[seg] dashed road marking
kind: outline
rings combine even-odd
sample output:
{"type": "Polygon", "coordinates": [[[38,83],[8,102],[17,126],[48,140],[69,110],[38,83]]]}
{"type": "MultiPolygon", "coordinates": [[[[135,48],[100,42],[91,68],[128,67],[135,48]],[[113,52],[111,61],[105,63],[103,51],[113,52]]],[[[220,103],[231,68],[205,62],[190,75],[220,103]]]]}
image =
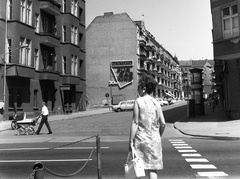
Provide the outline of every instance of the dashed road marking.
{"type": "Polygon", "coordinates": [[[20,163],[35,162],[40,162],[38,161],[43,162],[78,162],[89,161],[87,160],[92,161],[92,159],[54,159],[50,160],[52,159],[47,160],[43,160],[35,159],[37,160],[32,159],[34,160],[0,160],[0,163],[20,163]]]}
{"type": "Polygon", "coordinates": [[[206,171],[209,170],[217,170],[217,166],[216,168],[213,164],[209,164],[209,162],[207,159],[203,158],[200,157],[202,157],[201,154],[197,153],[197,151],[193,149],[192,148],[192,147],[185,143],[183,140],[179,139],[169,139],[170,142],[175,148],[179,153],[183,153],[180,155],[185,158],[186,162],[190,163],[190,167],[195,170],[195,169],[199,171],[196,174],[195,172],[196,177],[208,177],[206,178],[225,177],[229,175],[222,171],[206,171]],[[200,171],[203,170],[203,172],[200,171]],[[196,157],[198,158],[193,158],[196,157]],[[197,163],[199,164],[196,164],[197,163]]]}

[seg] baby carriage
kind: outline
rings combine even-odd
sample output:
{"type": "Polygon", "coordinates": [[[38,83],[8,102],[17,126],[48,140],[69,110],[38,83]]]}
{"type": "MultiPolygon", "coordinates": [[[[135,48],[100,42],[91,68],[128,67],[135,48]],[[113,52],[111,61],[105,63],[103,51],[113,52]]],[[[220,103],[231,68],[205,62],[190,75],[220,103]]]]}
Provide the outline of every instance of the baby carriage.
{"type": "Polygon", "coordinates": [[[35,130],[33,126],[36,126],[38,121],[38,119],[42,116],[37,116],[36,118],[32,119],[26,119],[19,121],[17,121],[17,125],[18,127],[17,131],[18,135],[22,135],[26,134],[27,135],[31,135],[35,134],[35,130]]]}

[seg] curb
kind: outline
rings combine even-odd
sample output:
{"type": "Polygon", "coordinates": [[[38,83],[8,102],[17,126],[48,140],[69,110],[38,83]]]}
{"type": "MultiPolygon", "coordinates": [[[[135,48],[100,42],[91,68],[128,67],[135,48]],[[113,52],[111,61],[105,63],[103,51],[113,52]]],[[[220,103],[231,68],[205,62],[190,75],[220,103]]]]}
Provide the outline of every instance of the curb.
{"type": "MultiPolygon", "coordinates": [[[[187,133],[180,129],[181,128],[176,127],[176,122],[175,122],[173,126],[174,126],[175,130],[176,129],[181,133],[187,136],[198,137],[207,138],[211,138],[219,140],[232,140],[230,141],[240,140],[240,137],[235,137],[221,136],[207,135],[193,134],[187,133]]],[[[181,122],[182,121],[177,121],[177,122],[181,122]]]]}

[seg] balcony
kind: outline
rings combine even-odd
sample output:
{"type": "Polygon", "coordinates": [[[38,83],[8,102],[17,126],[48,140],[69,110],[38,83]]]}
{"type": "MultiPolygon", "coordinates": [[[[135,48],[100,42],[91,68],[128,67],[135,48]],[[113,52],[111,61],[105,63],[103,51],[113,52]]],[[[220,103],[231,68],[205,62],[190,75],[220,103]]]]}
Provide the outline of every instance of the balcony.
{"type": "Polygon", "coordinates": [[[40,2],[40,9],[43,10],[48,13],[55,16],[55,15],[59,15],[60,13],[61,3],[60,5],[57,1],[53,0],[39,0],[40,2]]]}
{"type": "Polygon", "coordinates": [[[146,40],[142,37],[140,37],[139,42],[139,46],[144,47],[145,47],[146,43],[146,40]]]}
{"type": "Polygon", "coordinates": [[[23,78],[34,79],[35,77],[35,72],[34,68],[28,66],[17,64],[7,64],[7,68],[6,75],[8,77],[19,77],[23,78]]]}
{"type": "Polygon", "coordinates": [[[152,47],[150,43],[147,43],[145,48],[147,49],[145,50],[151,51],[152,49],[152,47]]]}
{"type": "Polygon", "coordinates": [[[60,37],[57,36],[47,32],[41,32],[39,33],[40,37],[40,43],[50,47],[59,47],[60,45],[60,37]]]}
{"type": "Polygon", "coordinates": [[[60,73],[51,69],[53,68],[50,66],[49,66],[45,69],[41,69],[38,71],[39,75],[39,80],[44,80],[59,81],[60,79],[60,73]]]}
{"type": "Polygon", "coordinates": [[[80,77],[76,76],[73,76],[69,74],[63,74],[61,75],[62,81],[63,84],[72,85],[79,85],[80,83],[80,77]]]}

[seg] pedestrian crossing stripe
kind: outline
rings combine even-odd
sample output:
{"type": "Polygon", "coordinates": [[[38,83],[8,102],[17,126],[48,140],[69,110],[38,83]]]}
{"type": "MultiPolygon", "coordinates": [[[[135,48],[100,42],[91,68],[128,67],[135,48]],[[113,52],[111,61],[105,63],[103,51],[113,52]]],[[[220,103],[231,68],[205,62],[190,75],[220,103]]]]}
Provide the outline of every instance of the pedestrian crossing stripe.
{"type": "Polygon", "coordinates": [[[188,162],[209,162],[207,159],[203,158],[186,158],[184,159],[188,162]]]}
{"type": "Polygon", "coordinates": [[[170,143],[172,141],[184,141],[181,139],[169,139],[170,143]]]}
{"type": "Polygon", "coordinates": [[[179,149],[191,149],[193,147],[189,146],[177,146],[174,148],[179,149]]]}
{"type": "Polygon", "coordinates": [[[191,165],[192,169],[216,169],[216,167],[214,165],[210,164],[191,164],[190,167],[191,165]]]}
{"type": "Polygon", "coordinates": [[[218,171],[216,172],[197,172],[197,175],[195,176],[204,177],[225,177],[229,175],[222,171],[218,171]]]}
{"type": "Polygon", "coordinates": [[[174,146],[188,146],[188,144],[171,144],[174,146]]]}
{"type": "Polygon", "coordinates": [[[182,157],[201,157],[201,154],[195,153],[192,153],[188,154],[182,154],[182,157]]]}
{"type": "Polygon", "coordinates": [[[185,145],[185,142],[179,141],[174,141],[173,143],[173,141],[170,143],[174,144],[172,143],[177,144],[183,144],[184,143],[185,145]]]}
{"type": "Polygon", "coordinates": [[[193,152],[198,152],[195,150],[178,150],[178,152],[182,153],[193,152]]]}

